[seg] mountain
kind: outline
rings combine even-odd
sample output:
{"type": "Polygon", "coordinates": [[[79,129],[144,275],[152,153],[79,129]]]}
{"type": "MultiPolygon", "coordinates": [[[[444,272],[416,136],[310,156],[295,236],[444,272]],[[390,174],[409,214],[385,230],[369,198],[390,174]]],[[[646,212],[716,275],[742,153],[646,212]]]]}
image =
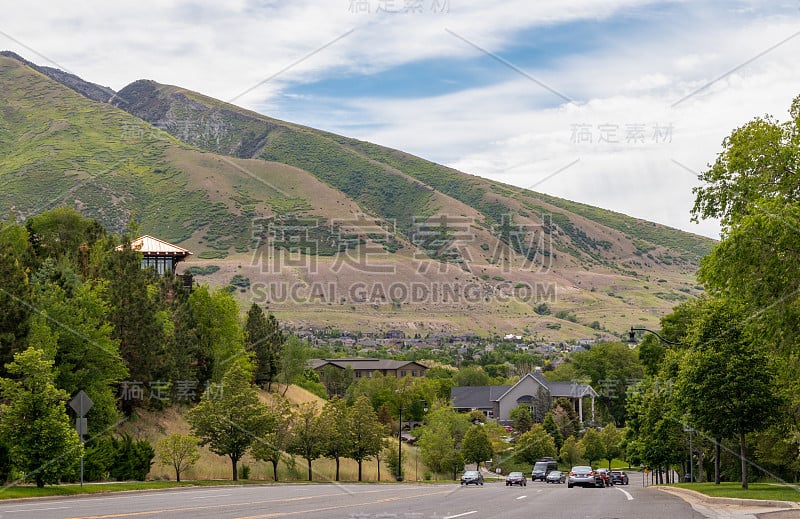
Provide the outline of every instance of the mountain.
{"type": "Polygon", "coordinates": [[[693,276],[700,258],[714,245],[712,240],[650,222],[477,177],[392,149],[264,116],[179,87],[139,80],[116,92],[49,67],[39,67],[11,53],[0,53],[0,211],[23,218],[59,205],[71,205],[117,232],[135,215],[143,231],[195,251],[194,272],[207,273],[210,283],[226,285],[233,280],[242,300],[268,304],[279,317],[295,325],[369,329],[399,328],[411,333],[475,331],[480,333],[527,332],[545,339],[584,338],[619,333],[632,324],[651,325],[678,301],[700,293],[693,276]]]}

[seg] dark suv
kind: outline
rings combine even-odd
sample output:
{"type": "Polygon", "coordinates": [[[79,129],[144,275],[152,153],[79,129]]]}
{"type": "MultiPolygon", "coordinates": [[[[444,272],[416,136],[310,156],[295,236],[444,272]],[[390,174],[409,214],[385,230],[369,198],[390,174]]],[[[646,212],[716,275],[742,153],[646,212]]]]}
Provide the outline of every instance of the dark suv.
{"type": "Polygon", "coordinates": [[[611,473],[611,479],[613,484],[625,485],[629,485],[629,477],[624,471],[616,470],[612,470],[611,473]]]}
{"type": "Polygon", "coordinates": [[[531,473],[531,481],[542,480],[540,481],[545,481],[547,475],[553,470],[558,470],[558,465],[556,461],[552,458],[543,458],[536,462],[531,473]]]}

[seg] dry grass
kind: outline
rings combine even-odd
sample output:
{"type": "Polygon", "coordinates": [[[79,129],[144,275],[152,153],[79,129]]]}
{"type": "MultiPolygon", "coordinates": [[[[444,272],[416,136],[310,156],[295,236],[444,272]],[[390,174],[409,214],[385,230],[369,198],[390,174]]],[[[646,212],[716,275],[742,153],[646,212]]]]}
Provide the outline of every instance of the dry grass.
{"type": "MultiPolygon", "coordinates": [[[[188,408],[177,406],[161,411],[139,410],[135,415],[121,426],[120,433],[127,433],[138,439],[145,439],[154,444],[162,438],[174,433],[190,434],[191,429],[185,418],[185,414],[188,408]]],[[[231,463],[228,457],[216,455],[206,447],[202,447],[199,461],[182,475],[182,479],[189,480],[231,479],[232,475],[231,463]]],[[[307,464],[303,458],[292,458],[287,456],[278,466],[279,480],[307,480],[307,464]]],[[[417,477],[421,480],[426,469],[422,463],[417,464],[416,449],[404,445],[404,469],[407,479],[411,480],[417,477]]],[[[266,462],[253,460],[249,455],[239,462],[250,467],[250,479],[255,480],[273,481],[272,465],[266,462]]],[[[333,481],[335,477],[335,461],[323,457],[312,462],[313,481],[333,481]]],[[[324,400],[300,387],[291,385],[286,392],[286,397],[294,406],[309,402],[316,402],[321,410],[324,400]]],[[[356,481],[358,477],[358,467],[355,461],[343,458],[340,462],[340,481],[356,481]]],[[[175,480],[175,475],[171,466],[160,464],[156,458],[147,479],[160,479],[175,480]]],[[[366,481],[378,481],[378,464],[376,460],[364,461],[362,468],[362,479],[366,481]]],[[[395,481],[385,461],[381,460],[381,481],[395,481]]],[[[261,391],[258,396],[265,402],[270,402],[272,393],[261,391]]],[[[277,390],[283,392],[283,385],[277,390]]]]}

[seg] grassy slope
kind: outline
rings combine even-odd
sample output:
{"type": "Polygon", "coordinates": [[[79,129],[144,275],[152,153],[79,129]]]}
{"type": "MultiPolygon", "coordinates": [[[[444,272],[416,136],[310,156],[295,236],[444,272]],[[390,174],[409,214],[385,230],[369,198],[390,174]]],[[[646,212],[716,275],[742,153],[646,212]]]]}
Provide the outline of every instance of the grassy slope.
{"type": "MultiPolygon", "coordinates": [[[[172,433],[190,434],[190,428],[184,417],[185,410],[181,408],[171,408],[164,412],[141,411],[135,418],[122,425],[120,433],[126,432],[138,439],[143,438],[153,443],[172,433]]],[[[216,455],[203,447],[201,459],[181,478],[186,480],[221,479],[231,479],[229,458],[216,455]]],[[[294,470],[285,463],[279,464],[279,480],[307,480],[306,461],[297,457],[294,470]]],[[[293,405],[298,405],[308,402],[316,402],[320,408],[325,403],[322,399],[297,386],[289,386],[286,396],[293,405]]],[[[335,465],[333,461],[324,458],[313,461],[314,481],[328,481],[334,479],[335,465]]],[[[255,461],[248,456],[242,461],[251,467],[251,479],[272,481],[272,466],[268,463],[255,461]]],[[[165,479],[174,480],[175,476],[171,466],[164,466],[157,462],[153,465],[148,479],[165,479]]],[[[342,460],[340,468],[340,476],[342,480],[349,481],[357,480],[357,464],[351,460],[342,460]]],[[[406,457],[404,464],[407,475],[413,475],[417,467],[421,478],[425,466],[415,467],[413,449],[407,447],[403,450],[406,457]]],[[[377,461],[371,460],[364,463],[363,475],[365,480],[377,481],[377,461]]],[[[392,481],[387,468],[382,462],[381,469],[381,481],[392,481]]],[[[260,396],[267,403],[270,399],[269,394],[262,392],[260,396]]]]}

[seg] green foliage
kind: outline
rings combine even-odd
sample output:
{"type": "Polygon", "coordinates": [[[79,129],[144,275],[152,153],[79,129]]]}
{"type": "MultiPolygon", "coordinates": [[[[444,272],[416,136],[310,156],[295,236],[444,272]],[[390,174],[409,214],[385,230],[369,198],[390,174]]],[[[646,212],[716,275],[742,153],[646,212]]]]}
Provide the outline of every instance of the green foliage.
{"type": "Polygon", "coordinates": [[[185,269],[184,273],[190,274],[194,276],[204,276],[211,275],[219,271],[220,267],[217,265],[206,265],[204,266],[192,266],[185,269]]]}
{"type": "Polygon", "coordinates": [[[195,348],[197,357],[205,360],[208,364],[198,377],[201,385],[208,380],[219,382],[225,372],[233,363],[247,358],[244,346],[244,334],[239,321],[239,309],[237,301],[228,293],[219,289],[212,292],[205,285],[194,289],[189,298],[193,321],[197,337],[195,348]]]}
{"type": "Polygon", "coordinates": [[[150,443],[146,440],[135,440],[130,436],[126,434],[119,439],[113,438],[112,444],[116,454],[114,462],[110,469],[110,474],[112,478],[121,481],[126,481],[133,480],[144,481],[148,474],[152,465],[155,452],[150,443]]]}
{"type": "Polygon", "coordinates": [[[611,471],[611,464],[612,460],[620,456],[622,452],[621,445],[623,438],[622,432],[613,424],[609,422],[600,432],[600,438],[603,445],[604,454],[603,456],[608,462],[608,467],[611,471]]]}
{"type": "Polygon", "coordinates": [[[533,424],[533,415],[529,405],[520,405],[511,410],[509,417],[512,421],[514,430],[520,433],[528,432],[533,424]]]}
{"type": "Polygon", "coordinates": [[[383,425],[379,422],[376,414],[367,396],[362,396],[357,399],[352,407],[347,410],[345,416],[346,420],[344,434],[346,445],[345,452],[347,457],[356,461],[358,465],[358,481],[362,481],[362,462],[376,456],[383,450],[385,443],[384,438],[386,431],[383,425]]]}
{"type": "Polygon", "coordinates": [[[485,429],[484,425],[472,425],[465,433],[461,448],[461,454],[465,463],[475,463],[478,469],[482,461],[491,460],[494,454],[493,448],[485,429]]]}
{"type": "Polygon", "coordinates": [[[238,479],[237,463],[248,450],[256,438],[266,433],[270,426],[270,417],[264,404],[260,402],[255,388],[251,383],[252,373],[242,361],[233,363],[223,376],[221,388],[210,386],[203,395],[200,404],[190,410],[187,418],[194,434],[200,439],[202,445],[208,445],[211,451],[221,456],[226,455],[231,460],[233,481],[238,479]]]}
{"type": "Polygon", "coordinates": [[[176,481],[181,482],[181,474],[190,468],[200,457],[200,453],[198,448],[199,440],[197,437],[189,435],[182,435],[178,433],[174,433],[162,439],[156,444],[156,454],[161,464],[172,466],[175,471],[176,477],[176,481]]]}
{"type": "Polygon", "coordinates": [[[453,379],[456,386],[484,386],[489,385],[489,376],[485,372],[481,366],[468,366],[461,369],[454,375],[453,379]]]}
{"type": "Polygon", "coordinates": [[[312,462],[321,456],[325,447],[325,432],[322,421],[318,415],[318,410],[315,403],[309,402],[300,405],[295,415],[290,439],[287,446],[287,453],[302,457],[307,463],[308,481],[313,481],[312,462]]]}
{"type": "Polygon", "coordinates": [[[560,451],[564,443],[564,438],[556,422],[552,411],[548,411],[545,416],[542,425],[544,428],[553,438],[556,449],[560,451]]]}
{"type": "Polygon", "coordinates": [[[5,402],[0,407],[0,436],[8,445],[11,460],[15,468],[23,472],[28,480],[35,482],[38,487],[59,482],[62,478],[73,475],[75,466],[81,452],[78,436],[65,411],[65,405],[68,395],[65,391],[56,388],[53,362],[43,350],[32,347],[14,355],[14,361],[6,366],[8,372],[14,379],[0,378],[0,392],[5,402]]]}
{"type": "Polygon", "coordinates": [[[275,317],[271,313],[266,317],[261,307],[253,303],[248,312],[244,328],[246,350],[254,353],[255,373],[255,382],[259,385],[266,384],[267,390],[271,390],[271,385],[277,378],[280,368],[281,355],[285,338],[275,317]]]}
{"type": "Polygon", "coordinates": [[[588,461],[589,465],[594,466],[594,462],[604,458],[606,454],[605,445],[601,436],[595,429],[589,428],[586,431],[580,441],[581,448],[583,453],[583,457],[588,461]]]}
{"type": "Polygon", "coordinates": [[[278,472],[277,468],[283,454],[287,450],[292,438],[292,428],[295,416],[293,408],[287,400],[274,394],[272,404],[268,410],[268,417],[271,425],[263,435],[255,440],[251,453],[254,459],[268,461],[273,465],[273,480],[278,482],[278,472]]]}
{"type": "Polygon", "coordinates": [[[571,467],[577,464],[583,456],[583,451],[581,443],[573,436],[569,436],[564,442],[559,452],[559,456],[562,461],[571,467]]]}
{"type": "Polygon", "coordinates": [[[434,472],[442,474],[452,473],[454,478],[457,471],[463,469],[464,461],[460,451],[460,446],[466,432],[471,425],[466,415],[457,413],[448,408],[440,408],[429,413],[427,417],[427,423],[422,429],[418,442],[422,459],[426,466],[434,472]]]}
{"type": "Polygon", "coordinates": [[[516,458],[529,464],[533,464],[542,457],[555,457],[558,453],[553,438],[545,429],[542,424],[534,424],[530,429],[519,437],[516,444],[514,452],[516,458]]]}

